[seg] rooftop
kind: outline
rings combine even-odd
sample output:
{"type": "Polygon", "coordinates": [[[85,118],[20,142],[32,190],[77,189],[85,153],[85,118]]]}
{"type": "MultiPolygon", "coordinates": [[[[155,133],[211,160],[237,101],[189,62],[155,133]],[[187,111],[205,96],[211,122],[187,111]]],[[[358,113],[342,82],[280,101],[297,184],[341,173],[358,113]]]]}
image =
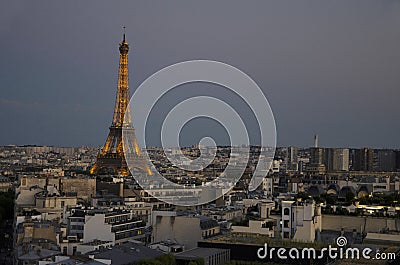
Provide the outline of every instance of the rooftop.
{"type": "Polygon", "coordinates": [[[129,242],[124,244],[110,248],[90,252],[86,254],[90,256],[94,254],[94,258],[99,259],[104,259],[111,260],[112,265],[120,265],[133,263],[142,259],[151,259],[165,254],[159,251],[151,249],[142,245],[135,243],[129,242]]]}
{"type": "Polygon", "coordinates": [[[85,243],[80,244],[82,245],[93,246],[104,245],[102,244],[113,243],[109,241],[104,241],[96,239],[95,240],[85,243]]]}
{"type": "Polygon", "coordinates": [[[213,255],[226,252],[227,251],[226,249],[210,248],[202,248],[198,247],[193,249],[176,254],[174,255],[177,257],[185,259],[196,258],[204,258],[213,255]]]}

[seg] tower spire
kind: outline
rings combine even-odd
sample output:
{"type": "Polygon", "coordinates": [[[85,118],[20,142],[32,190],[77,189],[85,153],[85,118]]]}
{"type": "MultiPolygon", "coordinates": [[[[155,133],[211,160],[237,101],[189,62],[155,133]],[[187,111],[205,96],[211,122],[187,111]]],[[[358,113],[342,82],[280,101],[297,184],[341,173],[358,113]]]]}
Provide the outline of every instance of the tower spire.
{"type": "Polygon", "coordinates": [[[123,26],[123,42],[126,42],[126,31],[125,33],[126,28],[127,27],[123,26]]]}

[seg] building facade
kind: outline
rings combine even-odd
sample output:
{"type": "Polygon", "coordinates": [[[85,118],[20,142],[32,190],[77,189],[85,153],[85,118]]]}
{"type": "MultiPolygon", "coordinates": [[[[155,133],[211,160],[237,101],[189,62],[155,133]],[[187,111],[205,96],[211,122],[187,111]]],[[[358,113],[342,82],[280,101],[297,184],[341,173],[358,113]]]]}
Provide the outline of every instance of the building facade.
{"type": "Polygon", "coordinates": [[[313,242],[318,239],[321,231],[322,225],[321,209],[320,205],[316,205],[313,200],[307,200],[303,201],[282,201],[281,229],[281,235],[283,239],[291,239],[297,241],[309,242],[313,242]]]}

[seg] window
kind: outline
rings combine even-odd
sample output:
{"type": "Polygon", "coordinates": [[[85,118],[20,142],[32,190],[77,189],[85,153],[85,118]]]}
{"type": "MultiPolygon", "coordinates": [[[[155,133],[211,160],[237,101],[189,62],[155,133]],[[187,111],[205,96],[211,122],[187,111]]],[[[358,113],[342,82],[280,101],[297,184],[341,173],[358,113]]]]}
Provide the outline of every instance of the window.
{"type": "Polygon", "coordinates": [[[284,211],[284,215],[289,215],[290,210],[288,209],[290,208],[285,208],[284,211]]]}
{"type": "Polygon", "coordinates": [[[284,228],[289,228],[289,220],[284,220],[284,228]]]}

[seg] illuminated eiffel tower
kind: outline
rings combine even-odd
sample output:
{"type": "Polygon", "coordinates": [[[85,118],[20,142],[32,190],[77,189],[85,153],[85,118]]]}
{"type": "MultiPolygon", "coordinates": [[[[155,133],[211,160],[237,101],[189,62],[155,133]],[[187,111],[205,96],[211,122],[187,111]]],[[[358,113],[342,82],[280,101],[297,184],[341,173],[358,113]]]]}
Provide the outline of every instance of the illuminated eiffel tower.
{"type": "Polygon", "coordinates": [[[124,176],[128,176],[130,172],[126,162],[126,159],[124,153],[124,145],[125,143],[126,152],[131,165],[142,172],[151,175],[151,172],[145,160],[142,156],[139,148],[137,142],[133,127],[132,127],[130,111],[128,107],[130,96],[129,90],[128,67],[128,56],[129,46],[126,41],[126,37],[124,32],[122,41],[119,45],[120,57],[119,62],[118,83],[116,99],[112,124],[109,128],[109,133],[106,141],[104,145],[97,156],[97,160],[90,170],[90,174],[100,174],[104,173],[113,174],[119,174],[124,176]]]}

